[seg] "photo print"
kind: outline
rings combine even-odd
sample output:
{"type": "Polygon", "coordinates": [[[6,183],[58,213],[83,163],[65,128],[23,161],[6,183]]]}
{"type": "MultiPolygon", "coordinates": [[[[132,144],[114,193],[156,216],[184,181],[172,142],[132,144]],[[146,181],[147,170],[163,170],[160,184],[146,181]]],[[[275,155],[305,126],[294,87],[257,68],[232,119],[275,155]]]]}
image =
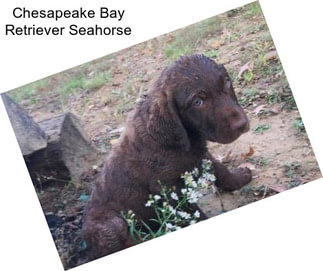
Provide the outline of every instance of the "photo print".
{"type": "Polygon", "coordinates": [[[28,170],[64,268],[68,269],[180,229],[185,227],[320,178],[321,174],[294,98],[258,2],[254,2],[81,65],[2,94],[2,97],[28,170]]]}

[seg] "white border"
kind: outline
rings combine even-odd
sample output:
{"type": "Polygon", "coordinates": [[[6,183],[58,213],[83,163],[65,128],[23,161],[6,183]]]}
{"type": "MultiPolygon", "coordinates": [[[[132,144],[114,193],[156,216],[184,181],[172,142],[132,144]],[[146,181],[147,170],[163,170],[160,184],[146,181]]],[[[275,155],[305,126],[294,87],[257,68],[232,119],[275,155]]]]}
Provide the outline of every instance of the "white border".
{"type": "MultiPolygon", "coordinates": [[[[217,217],[172,234],[78,267],[74,270],[137,270],[199,270],[204,268],[220,270],[322,270],[321,251],[323,240],[322,228],[323,182],[319,180],[217,217]]],[[[8,38],[3,36],[3,23],[11,21],[9,10],[18,5],[28,5],[23,1],[4,1],[0,3],[1,35],[1,77],[0,87],[2,91],[10,89],[96,58],[170,31],[182,26],[207,18],[250,1],[171,1],[103,1],[82,1],[82,5],[94,8],[101,5],[125,8],[127,13],[123,24],[133,27],[133,34],[128,38],[114,38],[102,40],[101,38],[79,39],[8,38]]],[[[53,242],[19,150],[17,143],[2,104],[0,102],[0,144],[1,186],[0,207],[1,219],[0,228],[1,266],[3,270],[63,270],[53,242]]],[[[323,158],[322,137],[322,85],[320,81],[323,60],[321,31],[322,23],[319,1],[279,1],[262,0],[261,4],[272,35],[309,135],[319,163],[322,168],[323,158]]],[[[81,3],[77,0],[61,1],[44,1],[38,0],[27,2],[32,7],[78,7],[81,3]]]]}

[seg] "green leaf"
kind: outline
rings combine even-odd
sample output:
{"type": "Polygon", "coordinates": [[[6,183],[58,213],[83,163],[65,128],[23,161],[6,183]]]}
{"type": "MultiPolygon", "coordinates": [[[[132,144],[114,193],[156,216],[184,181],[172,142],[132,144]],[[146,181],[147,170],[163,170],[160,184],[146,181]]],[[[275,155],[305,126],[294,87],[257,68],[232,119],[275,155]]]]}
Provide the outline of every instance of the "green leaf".
{"type": "Polygon", "coordinates": [[[87,202],[89,198],[89,195],[84,194],[80,195],[81,196],[77,199],[83,202],[87,202]]]}

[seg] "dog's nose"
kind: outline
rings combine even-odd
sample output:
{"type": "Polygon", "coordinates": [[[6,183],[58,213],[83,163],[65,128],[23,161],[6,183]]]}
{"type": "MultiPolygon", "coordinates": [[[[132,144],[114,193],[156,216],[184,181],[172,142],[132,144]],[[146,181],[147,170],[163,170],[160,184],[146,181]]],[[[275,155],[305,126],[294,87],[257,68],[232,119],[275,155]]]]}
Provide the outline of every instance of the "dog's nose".
{"type": "Polygon", "coordinates": [[[231,128],[236,131],[240,133],[243,133],[248,131],[249,129],[249,123],[248,119],[244,116],[237,119],[231,124],[231,128]]]}

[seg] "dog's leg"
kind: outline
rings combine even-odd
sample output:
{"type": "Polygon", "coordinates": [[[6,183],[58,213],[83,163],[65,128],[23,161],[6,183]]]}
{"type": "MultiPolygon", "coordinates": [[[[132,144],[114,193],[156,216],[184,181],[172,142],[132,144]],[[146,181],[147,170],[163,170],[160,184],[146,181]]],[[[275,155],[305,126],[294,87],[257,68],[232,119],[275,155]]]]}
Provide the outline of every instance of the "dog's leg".
{"type": "Polygon", "coordinates": [[[216,182],[216,186],[226,191],[231,191],[239,189],[251,181],[252,177],[251,170],[248,168],[237,168],[231,172],[221,163],[215,159],[208,153],[207,155],[207,159],[211,159],[215,175],[217,179],[216,182]]]}
{"type": "Polygon", "coordinates": [[[96,259],[134,245],[128,232],[128,226],[125,220],[116,212],[112,211],[107,214],[106,210],[101,212],[100,214],[97,208],[94,215],[88,213],[88,218],[85,222],[83,226],[83,235],[85,240],[87,244],[88,255],[91,260],[96,259]]]}

